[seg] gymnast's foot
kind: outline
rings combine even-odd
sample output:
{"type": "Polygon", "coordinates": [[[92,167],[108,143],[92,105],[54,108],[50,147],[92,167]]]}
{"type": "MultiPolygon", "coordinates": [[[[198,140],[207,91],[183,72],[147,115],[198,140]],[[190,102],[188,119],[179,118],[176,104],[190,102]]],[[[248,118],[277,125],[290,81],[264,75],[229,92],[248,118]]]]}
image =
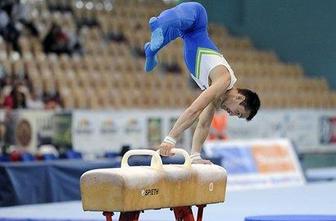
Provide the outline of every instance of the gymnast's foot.
{"type": "Polygon", "coordinates": [[[192,159],[191,163],[194,164],[209,164],[209,165],[213,164],[211,161],[203,159],[199,158],[201,159],[192,159]]]}
{"type": "Polygon", "coordinates": [[[157,54],[152,51],[150,47],[150,43],[148,42],[144,45],[145,57],[146,55],[145,70],[147,72],[149,72],[153,70],[157,64],[158,63],[157,58],[157,54]]]}
{"type": "Polygon", "coordinates": [[[156,17],[152,17],[149,21],[149,24],[152,34],[151,33],[150,49],[153,51],[159,50],[162,45],[164,41],[164,35],[162,27],[160,27],[158,23],[158,19],[156,17]]]}

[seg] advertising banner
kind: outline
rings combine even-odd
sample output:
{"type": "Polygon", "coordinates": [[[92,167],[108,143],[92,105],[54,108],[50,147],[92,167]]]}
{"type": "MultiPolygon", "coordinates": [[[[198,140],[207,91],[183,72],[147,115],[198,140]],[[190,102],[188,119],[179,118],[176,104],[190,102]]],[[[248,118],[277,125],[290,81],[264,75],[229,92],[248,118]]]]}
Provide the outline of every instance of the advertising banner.
{"type": "Polygon", "coordinates": [[[74,149],[78,150],[84,153],[94,153],[103,155],[107,151],[118,151],[122,145],[126,145],[137,146],[142,143],[145,138],[144,135],[144,124],[143,119],[139,118],[120,112],[103,112],[81,111],[77,111],[73,113],[72,126],[72,141],[74,149]]]}
{"type": "Polygon", "coordinates": [[[71,137],[72,137],[71,131],[72,119],[72,113],[70,112],[63,112],[59,113],[55,113],[55,114],[53,118],[53,129],[54,135],[52,139],[52,143],[56,145],[60,148],[64,150],[67,150],[72,148],[72,141],[71,137]]]}
{"type": "MultiPolygon", "coordinates": [[[[124,111],[74,111],[72,114],[72,140],[73,148],[84,153],[102,155],[106,152],[119,152],[123,145],[129,145],[133,148],[157,148],[169,131],[172,119],[176,119],[180,115],[180,110],[166,111],[153,111],[126,110],[124,111]]],[[[183,136],[179,144],[187,149],[191,146],[185,141],[190,140],[190,132],[186,132],[183,136]]]]}
{"type": "Polygon", "coordinates": [[[14,116],[13,120],[15,121],[15,128],[14,132],[15,136],[15,142],[17,146],[22,147],[28,150],[29,152],[34,153],[36,152],[37,148],[40,144],[45,142],[50,144],[53,134],[53,123],[52,119],[53,119],[54,112],[50,111],[33,111],[26,110],[22,111],[13,112],[14,116]]]}
{"type": "Polygon", "coordinates": [[[246,139],[265,138],[269,139],[280,138],[287,138],[291,140],[298,152],[317,152],[315,151],[323,152],[336,151],[336,112],[331,110],[330,111],[320,110],[288,109],[283,110],[263,110],[258,113],[253,120],[248,122],[244,120],[229,117],[227,132],[227,136],[229,140],[233,139],[246,139]]]}
{"type": "Polygon", "coordinates": [[[228,189],[233,190],[256,189],[288,186],[303,185],[305,180],[296,155],[289,140],[283,139],[278,139],[274,140],[239,140],[223,142],[225,141],[209,141],[205,143],[204,152],[210,157],[217,157],[221,158],[221,165],[227,170],[228,176],[228,189]]]}
{"type": "MultiPolygon", "coordinates": [[[[133,148],[156,148],[168,133],[183,110],[175,109],[160,109],[154,110],[130,109],[128,110],[109,110],[103,111],[75,110],[71,112],[61,112],[24,110],[14,111],[5,118],[5,112],[0,110],[0,121],[3,125],[2,133],[6,132],[12,136],[7,139],[7,143],[15,143],[28,149],[33,152],[40,143],[48,143],[52,142],[63,148],[73,148],[80,151],[102,155],[107,151],[119,151],[122,145],[129,145],[133,148]]],[[[336,110],[325,110],[285,109],[283,110],[261,110],[252,121],[248,121],[234,117],[227,117],[225,112],[218,114],[212,124],[214,128],[210,129],[210,140],[229,140],[270,139],[286,138],[290,140],[295,148],[299,153],[316,152],[336,152],[336,110]]],[[[191,128],[178,139],[177,146],[190,150],[192,138],[191,128]]]]}

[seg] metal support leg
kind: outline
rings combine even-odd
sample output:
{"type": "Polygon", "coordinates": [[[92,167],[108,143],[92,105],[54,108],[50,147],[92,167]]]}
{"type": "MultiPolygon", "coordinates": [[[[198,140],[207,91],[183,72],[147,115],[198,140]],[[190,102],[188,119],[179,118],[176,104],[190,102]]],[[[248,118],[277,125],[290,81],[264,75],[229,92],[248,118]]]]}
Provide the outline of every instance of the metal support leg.
{"type": "Polygon", "coordinates": [[[106,221],[112,221],[112,216],[115,214],[112,212],[103,212],[104,217],[105,215],[106,221]]]}
{"type": "Polygon", "coordinates": [[[176,221],[195,221],[193,215],[192,211],[190,206],[185,206],[183,207],[179,207],[173,208],[175,216],[176,221]]]}
{"type": "Polygon", "coordinates": [[[197,205],[198,209],[197,217],[197,221],[202,221],[203,215],[203,210],[205,206],[206,208],[206,205],[197,205]]]}
{"type": "Polygon", "coordinates": [[[120,214],[119,221],[138,221],[139,217],[140,211],[134,211],[132,212],[123,212],[120,214]]]}

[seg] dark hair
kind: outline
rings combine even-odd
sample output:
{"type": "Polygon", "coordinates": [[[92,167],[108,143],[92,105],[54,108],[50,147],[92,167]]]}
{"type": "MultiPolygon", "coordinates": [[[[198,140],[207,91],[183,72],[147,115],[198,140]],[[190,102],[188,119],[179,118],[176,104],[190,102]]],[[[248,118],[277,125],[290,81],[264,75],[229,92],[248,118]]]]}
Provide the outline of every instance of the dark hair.
{"type": "Polygon", "coordinates": [[[245,118],[249,121],[255,116],[258,111],[260,107],[260,100],[258,95],[254,92],[248,89],[241,89],[239,88],[237,92],[245,97],[244,101],[241,102],[241,105],[243,105],[245,109],[245,110],[250,111],[249,117],[245,118]]]}

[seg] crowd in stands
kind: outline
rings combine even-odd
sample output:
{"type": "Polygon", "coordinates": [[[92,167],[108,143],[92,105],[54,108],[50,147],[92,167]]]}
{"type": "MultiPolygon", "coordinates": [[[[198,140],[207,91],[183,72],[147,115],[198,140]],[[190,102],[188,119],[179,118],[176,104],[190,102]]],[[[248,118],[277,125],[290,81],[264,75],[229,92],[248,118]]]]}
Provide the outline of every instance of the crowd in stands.
{"type": "Polygon", "coordinates": [[[62,54],[66,54],[70,55],[75,54],[82,54],[82,48],[77,34],[68,33],[63,30],[62,29],[60,25],[53,23],[50,28],[50,29],[47,34],[43,40],[43,47],[44,51],[46,54],[50,53],[54,53],[58,55],[62,54]]]}
{"type": "MultiPolygon", "coordinates": [[[[166,107],[184,107],[198,94],[188,86],[198,87],[189,76],[183,61],[182,45],[177,40],[159,54],[159,66],[154,72],[171,74],[158,79],[158,73],[153,77],[137,74],[142,72],[145,59],[143,46],[145,41],[149,41],[148,18],[168,7],[161,1],[106,0],[88,1],[84,0],[72,1],[47,0],[43,1],[23,0],[0,0],[0,108],[51,108],[93,108],[91,109],[122,107],[128,108],[139,107],[157,107],[157,94],[151,93],[148,85],[157,86],[155,81],[160,82],[163,78],[164,86],[170,89],[171,82],[186,82],[188,78],[191,83],[176,87],[182,91],[181,102],[171,99],[172,93],[160,93],[160,100],[164,100],[166,107]],[[3,64],[2,60],[13,66],[13,56],[23,64],[28,55],[33,62],[32,69],[25,67],[22,74],[15,68],[3,64]],[[89,91],[92,96],[82,97],[82,91],[89,91]],[[47,76],[53,79],[46,86],[47,76]],[[36,87],[48,87],[48,92],[36,87]],[[137,94],[147,94],[148,99],[137,94]],[[132,85],[137,86],[136,91],[132,85]]],[[[225,51],[225,55],[239,79],[235,86],[253,88],[260,93],[263,106],[273,108],[328,108],[336,106],[336,94],[329,89],[327,81],[323,78],[305,78],[303,68],[299,65],[282,63],[274,53],[255,49],[248,38],[231,36],[224,27],[209,23],[209,33],[220,50],[225,51]],[[320,91],[322,95],[316,95],[316,91],[320,91]],[[303,92],[297,94],[298,89],[303,92]],[[278,82],[277,86],[271,83],[278,82]]]]}
{"type": "MultiPolygon", "coordinates": [[[[22,0],[2,0],[0,3],[0,41],[5,42],[9,58],[16,57],[17,60],[24,55],[20,43],[20,38],[27,36],[38,39],[45,54],[54,54],[60,56],[63,54],[70,56],[83,56],[85,53],[80,37],[80,33],[83,27],[100,27],[99,21],[95,16],[81,17],[75,17],[75,31],[65,30],[61,25],[56,22],[52,22],[42,30],[38,24],[34,24],[34,19],[31,18],[32,4],[27,4],[22,0]]],[[[38,90],[33,85],[26,72],[26,66],[20,73],[14,68],[5,67],[0,63],[0,108],[13,109],[57,109],[62,107],[62,103],[58,90],[52,93],[38,90]]],[[[118,26],[103,35],[106,42],[114,42],[128,45],[134,56],[144,58],[143,42],[133,45],[129,38],[128,40],[122,28],[118,26]]],[[[49,12],[74,13],[71,4],[53,4],[47,2],[49,12]]],[[[161,68],[168,73],[182,73],[182,69],[177,62],[163,62],[161,68]]],[[[145,27],[140,23],[133,28],[139,31],[145,27]]]]}
{"type": "MultiPolygon", "coordinates": [[[[29,4],[25,4],[20,0],[0,0],[0,41],[4,41],[9,49],[12,53],[15,60],[22,55],[22,53],[19,42],[20,38],[23,34],[27,34],[40,40],[43,50],[46,54],[53,53],[59,55],[64,53],[70,55],[83,53],[81,44],[78,37],[78,33],[69,33],[63,30],[59,24],[52,23],[49,30],[45,36],[41,36],[40,32],[37,27],[29,18],[29,4]]],[[[42,91],[38,91],[33,88],[30,80],[24,70],[13,70],[13,68],[6,68],[0,64],[0,108],[13,109],[57,109],[61,107],[60,97],[57,91],[53,93],[49,93],[42,91]]],[[[57,8],[50,7],[53,9],[58,10],[57,8]]]]}
{"type": "Polygon", "coordinates": [[[33,36],[38,37],[39,33],[37,28],[29,19],[28,13],[29,9],[27,4],[23,4],[20,0],[4,0],[0,2],[0,34],[5,41],[12,46],[13,50],[14,50],[20,53],[21,49],[19,45],[19,39],[24,29],[28,30],[33,36]]]}
{"type": "Polygon", "coordinates": [[[29,79],[24,72],[22,76],[18,73],[10,73],[5,72],[3,68],[1,68],[0,75],[0,89],[1,87],[0,96],[0,108],[3,108],[11,110],[14,109],[56,109],[60,108],[60,104],[59,97],[58,93],[51,94],[46,92],[39,93],[32,87],[29,79]]]}
{"type": "MultiPolygon", "coordinates": [[[[37,151],[33,154],[26,149],[18,146],[12,145],[7,147],[3,146],[0,139],[0,162],[20,162],[43,161],[47,161],[61,159],[80,159],[85,158],[90,159],[90,154],[84,157],[81,152],[71,149],[63,149],[57,148],[51,144],[44,144],[39,146],[37,151]]],[[[127,151],[131,150],[131,145],[121,145],[119,153],[118,151],[112,152],[114,151],[108,151],[99,156],[93,156],[93,159],[98,157],[99,158],[118,158],[123,156],[127,151]]],[[[1,136],[1,123],[0,125],[0,138],[1,136]]]]}

